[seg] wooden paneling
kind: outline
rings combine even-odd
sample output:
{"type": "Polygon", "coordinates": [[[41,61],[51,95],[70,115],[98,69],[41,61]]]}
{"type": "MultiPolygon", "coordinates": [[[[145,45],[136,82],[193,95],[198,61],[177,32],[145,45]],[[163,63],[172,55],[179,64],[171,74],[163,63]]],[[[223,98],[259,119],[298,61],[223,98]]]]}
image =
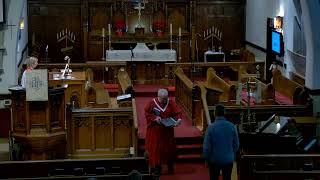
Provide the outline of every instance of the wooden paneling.
{"type": "MultiPolygon", "coordinates": [[[[239,48],[241,43],[244,39],[245,15],[245,3],[243,0],[223,1],[190,1],[186,0],[164,1],[149,1],[141,12],[141,23],[143,24],[145,33],[138,36],[135,33],[135,28],[137,24],[138,12],[134,7],[134,2],[129,1],[93,0],[81,0],[54,1],[28,0],[29,28],[29,40],[35,34],[36,45],[31,50],[38,52],[33,54],[40,55],[40,61],[44,61],[46,44],[50,45],[49,46],[48,62],[61,62],[64,55],[61,51],[56,39],[56,33],[63,29],[67,28],[76,33],[76,41],[74,45],[74,49],[71,55],[72,62],[96,61],[100,61],[103,56],[102,37],[102,28],[105,28],[105,50],[109,48],[108,41],[108,24],[114,25],[115,15],[121,11],[125,19],[128,30],[122,37],[116,35],[114,27],[112,27],[112,33],[111,42],[124,43],[149,42],[158,42],[165,43],[169,48],[169,26],[171,22],[173,26],[173,47],[178,53],[178,28],[182,27],[181,60],[178,62],[191,62],[190,54],[194,54],[195,33],[203,34],[203,31],[210,27],[215,26],[223,33],[222,42],[213,42],[216,47],[221,45],[224,50],[239,48]],[[165,31],[162,37],[158,37],[150,30],[153,20],[157,18],[161,9],[165,17],[165,31]],[[190,40],[192,40],[192,45],[193,49],[190,48],[190,40]],[[191,27],[195,27],[193,32],[191,27]]],[[[202,38],[198,38],[200,62],[203,58],[203,54],[211,44],[211,41],[206,41],[202,38]]]]}
{"type": "Polygon", "coordinates": [[[36,43],[38,46],[38,48],[31,48],[32,50],[40,52],[31,52],[39,55],[40,62],[45,62],[45,49],[48,44],[48,56],[51,62],[63,62],[63,58],[65,54],[61,52],[62,45],[57,42],[57,33],[63,30],[67,29],[75,33],[75,43],[73,44],[74,48],[71,54],[69,54],[74,61],[82,59],[82,52],[81,48],[82,44],[82,35],[81,12],[81,2],[76,0],[72,1],[56,1],[52,2],[48,1],[28,1],[29,33],[29,40],[31,40],[34,33],[36,43]]]}
{"type": "MultiPolygon", "coordinates": [[[[218,46],[222,46],[223,50],[228,50],[240,48],[241,44],[244,39],[245,17],[245,6],[243,2],[239,0],[233,1],[200,1],[197,3],[196,20],[197,28],[197,32],[203,35],[203,31],[213,26],[219,29],[222,33],[222,41],[220,42],[214,39],[213,45],[217,48],[218,46]]],[[[201,59],[203,59],[202,55],[209,47],[210,49],[212,44],[210,39],[206,41],[201,37],[199,41],[199,50],[201,59]]]]}
{"type": "Polygon", "coordinates": [[[129,157],[129,148],[134,147],[137,141],[136,130],[133,121],[133,113],[132,108],[119,108],[115,109],[109,108],[107,109],[80,109],[72,111],[72,118],[68,120],[69,134],[68,147],[71,147],[68,154],[69,154],[70,158],[82,158],[105,157],[129,157]]]}

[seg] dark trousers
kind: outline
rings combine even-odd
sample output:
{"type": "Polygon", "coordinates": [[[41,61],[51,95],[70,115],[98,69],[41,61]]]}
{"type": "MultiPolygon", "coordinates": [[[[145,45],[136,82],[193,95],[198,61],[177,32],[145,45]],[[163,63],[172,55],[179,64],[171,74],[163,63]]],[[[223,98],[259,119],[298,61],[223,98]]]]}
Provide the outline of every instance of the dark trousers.
{"type": "Polygon", "coordinates": [[[233,163],[225,165],[218,165],[213,163],[209,163],[209,168],[210,180],[219,180],[220,172],[221,170],[222,172],[223,180],[231,180],[231,176],[233,165],[233,163]]]}

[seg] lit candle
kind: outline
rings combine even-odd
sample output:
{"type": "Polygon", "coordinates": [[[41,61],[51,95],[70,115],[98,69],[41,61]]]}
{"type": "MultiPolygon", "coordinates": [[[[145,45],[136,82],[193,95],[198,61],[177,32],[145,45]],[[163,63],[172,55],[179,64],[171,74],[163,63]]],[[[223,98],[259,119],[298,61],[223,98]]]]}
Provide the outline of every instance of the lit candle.
{"type": "Polygon", "coordinates": [[[111,33],[111,24],[108,24],[108,34],[110,37],[111,33]]]}
{"type": "Polygon", "coordinates": [[[170,23],[170,35],[172,35],[172,23],[170,23]]]}
{"type": "Polygon", "coordinates": [[[179,36],[181,36],[181,27],[179,27],[179,36]]]}
{"type": "Polygon", "coordinates": [[[105,37],[105,28],[102,28],[102,37],[105,37]]]}

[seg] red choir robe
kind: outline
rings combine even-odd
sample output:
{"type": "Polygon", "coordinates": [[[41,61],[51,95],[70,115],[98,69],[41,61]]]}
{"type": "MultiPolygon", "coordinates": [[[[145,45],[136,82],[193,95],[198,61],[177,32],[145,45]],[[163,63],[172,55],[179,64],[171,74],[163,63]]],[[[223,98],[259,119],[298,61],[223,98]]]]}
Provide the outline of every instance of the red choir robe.
{"type": "Polygon", "coordinates": [[[174,100],[168,98],[167,104],[162,106],[158,99],[159,98],[155,98],[147,104],[145,108],[145,115],[147,123],[147,129],[145,143],[145,149],[149,156],[149,164],[151,167],[155,167],[155,165],[159,165],[167,163],[169,161],[174,161],[175,157],[175,153],[176,149],[174,135],[174,127],[166,127],[163,125],[158,124],[155,120],[156,116],[154,112],[154,108],[160,109],[160,118],[167,118],[172,117],[176,119],[181,119],[181,111],[174,100]]]}

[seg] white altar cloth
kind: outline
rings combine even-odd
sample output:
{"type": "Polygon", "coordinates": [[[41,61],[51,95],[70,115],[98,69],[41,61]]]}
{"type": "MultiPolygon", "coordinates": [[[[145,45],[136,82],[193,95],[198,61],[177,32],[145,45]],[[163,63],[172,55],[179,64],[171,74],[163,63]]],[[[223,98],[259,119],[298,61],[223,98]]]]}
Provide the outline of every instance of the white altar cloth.
{"type": "Polygon", "coordinates": [[[148,61],[169,62],[175,62],[176,60],[176,51],[174,50],[165,49],[151,50],[144,44],[146,43],[137,43],[137,45],[132,51],[131,53],[131,50],[110,50],[112,51],[107,50],[106,53],[106,61],[131,61],[131,57],[133,54],[132,61],[148,61]]]}

